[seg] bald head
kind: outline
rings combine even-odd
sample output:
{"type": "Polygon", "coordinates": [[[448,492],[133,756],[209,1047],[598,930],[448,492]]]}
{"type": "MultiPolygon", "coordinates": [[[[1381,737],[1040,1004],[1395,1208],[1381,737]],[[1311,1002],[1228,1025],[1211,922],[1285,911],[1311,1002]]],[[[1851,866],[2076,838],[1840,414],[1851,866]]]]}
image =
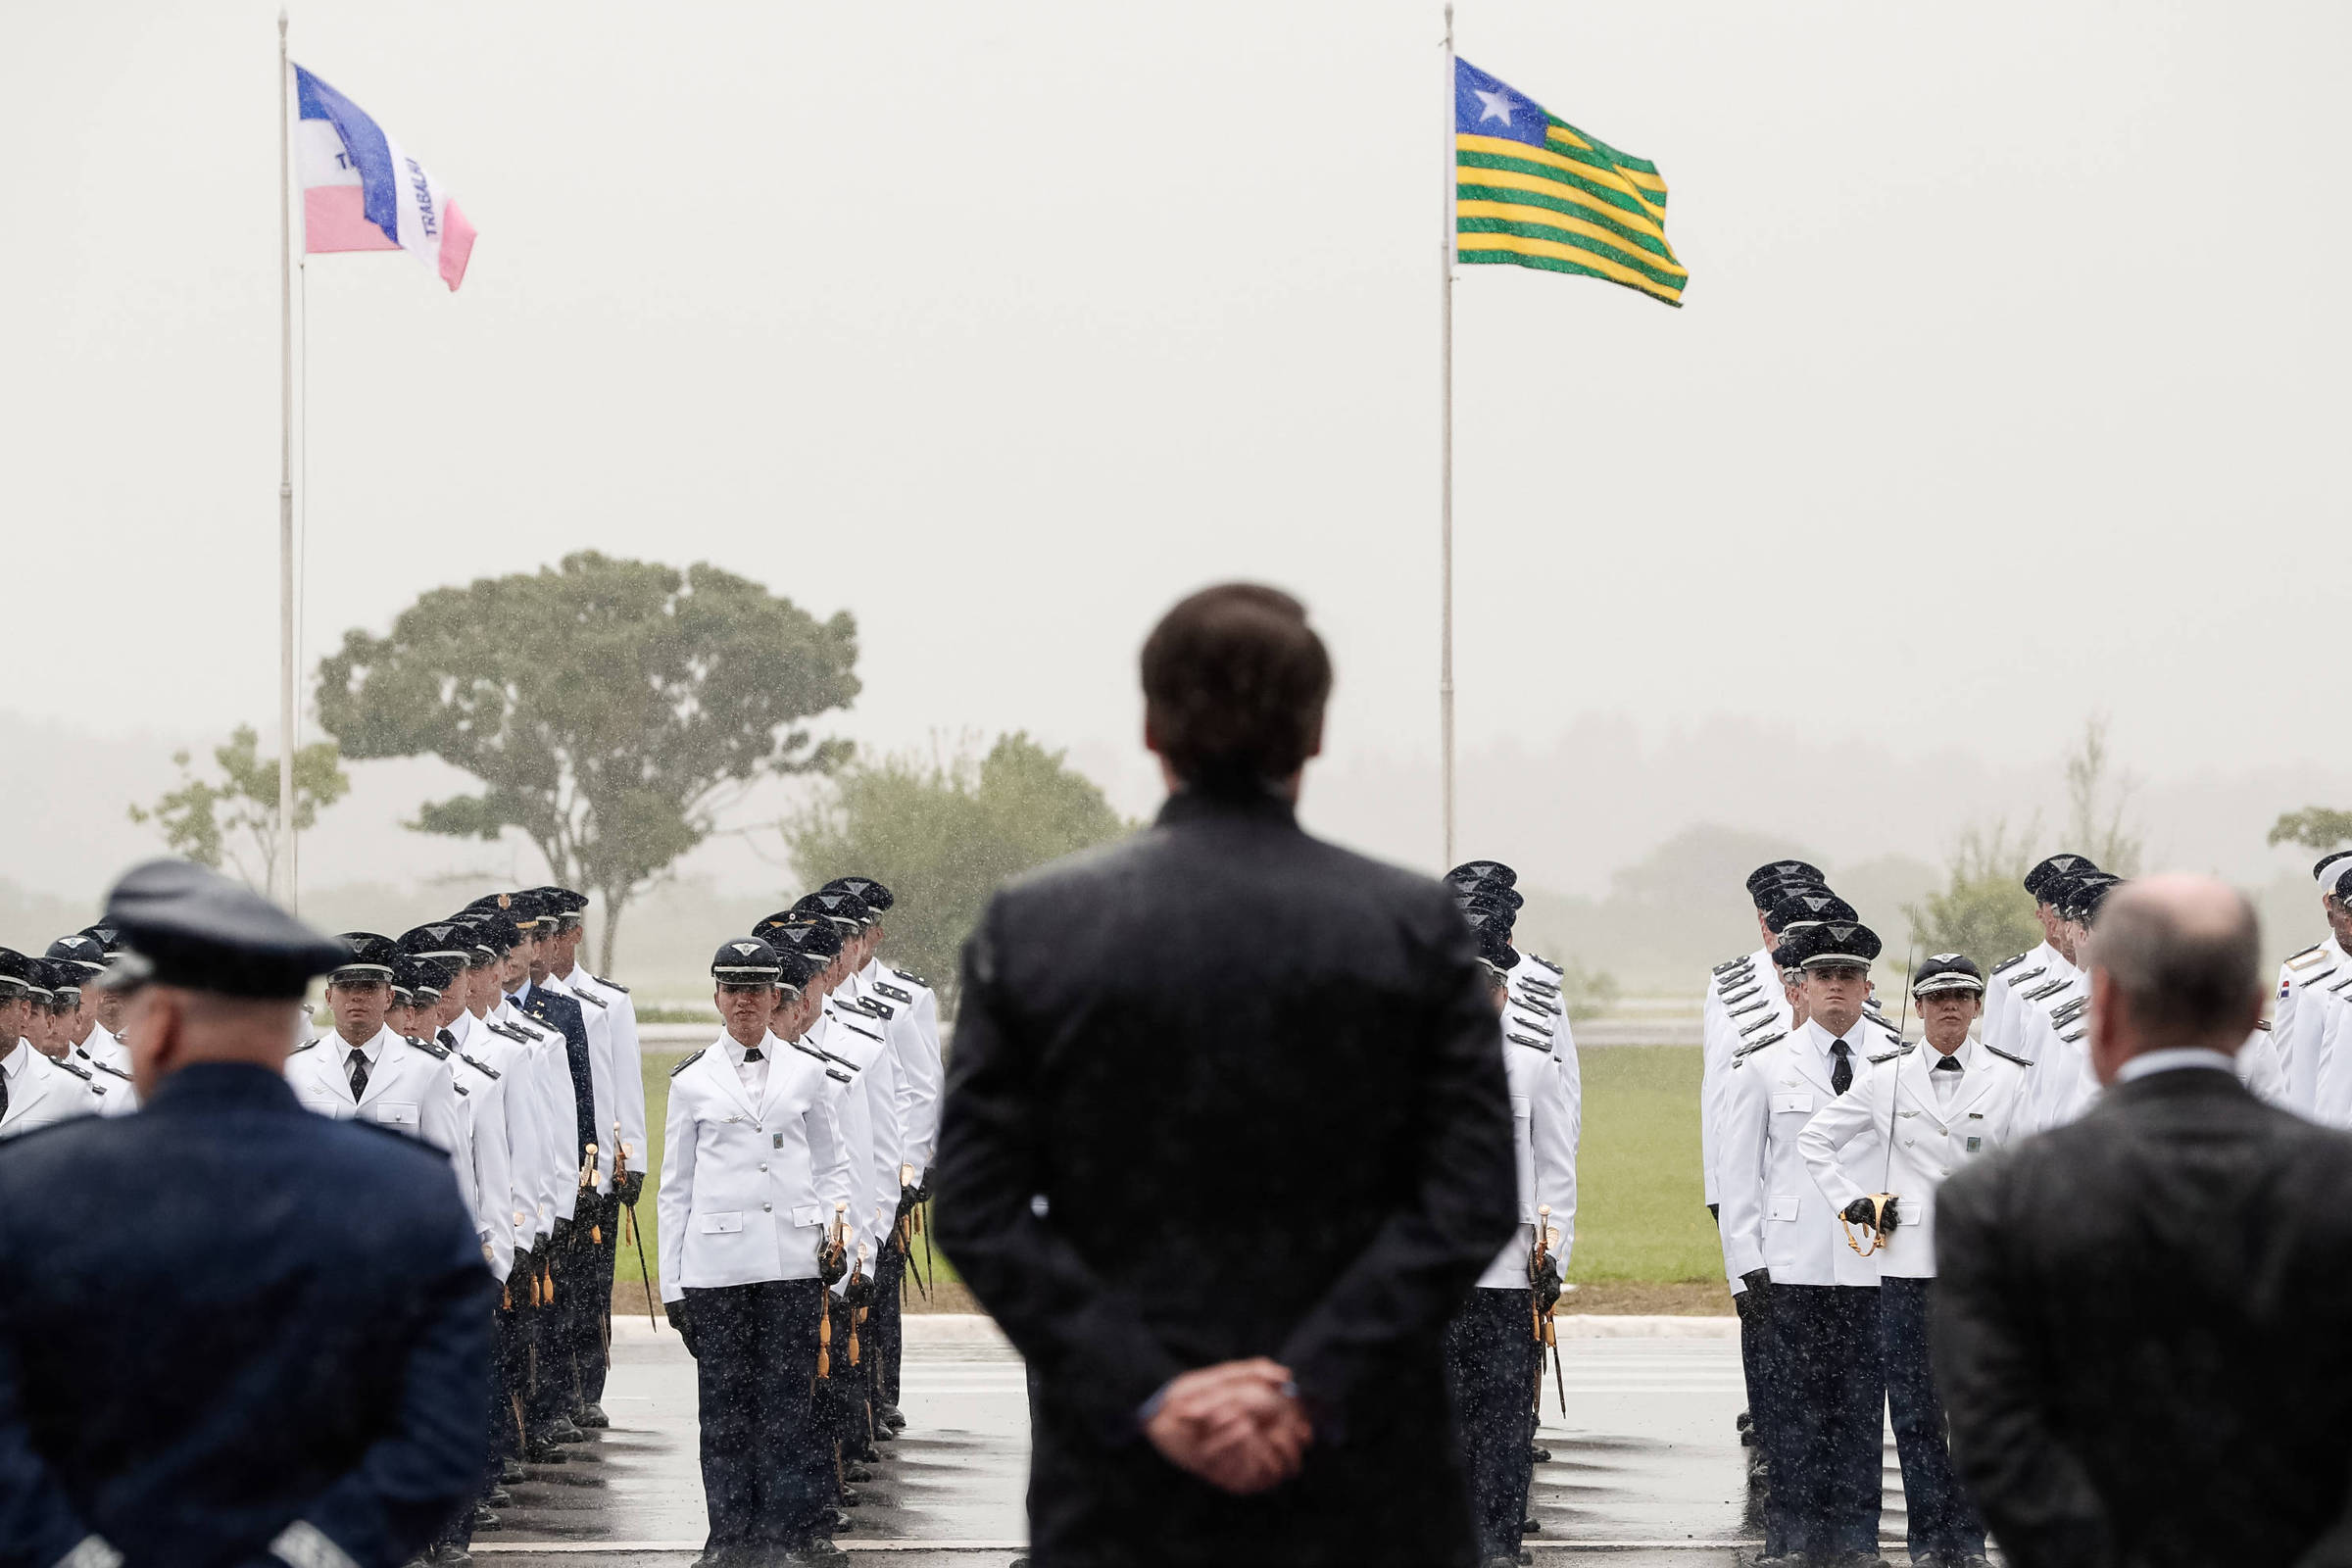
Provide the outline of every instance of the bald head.
{"type": "Polygon", "coordinates": [[[2138,879],[2117,889],[2101,906],[2086,954],[2092,982],[2092,1055],[2102,1083],[2132,1055],[2171,1049],[2207,1049],[2234,1054],[2260,1018],[2265,989],[2259,967],[2260,932],[2254,909],[2238,892],[2210,877],[2171,874],[2138,879]]]}

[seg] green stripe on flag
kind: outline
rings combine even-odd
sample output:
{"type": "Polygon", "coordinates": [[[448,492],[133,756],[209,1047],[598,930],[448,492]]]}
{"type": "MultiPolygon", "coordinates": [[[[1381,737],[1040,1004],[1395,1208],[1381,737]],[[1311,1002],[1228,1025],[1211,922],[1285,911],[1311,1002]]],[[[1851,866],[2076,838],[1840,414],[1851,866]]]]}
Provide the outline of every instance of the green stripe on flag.
{"type": "Polygon", "coordinates": [[[1542,208],[1557,212],[1606,229],[1658,258],[1671,262],[1676,261],[1669,247],[1654,235],[1638,229],[1587,205],[1565,198],[1509,186],[1475,184],[1464,178],[1457,185],[1457,199],[1464,201],[1485,201],[1542,208]]]}
{"type": "Polygon", "coordinates": [[[1588,236],[1549,226],[1504,220],[1465,217],[1459,220],[1459,233],[1497,233],[1548,241],[1590,253],[1642,274],[1664,288],[1681,289],[1687,281],[1687,274],[1660,269],[1645,255],[1616,247],[1588,236]]]}

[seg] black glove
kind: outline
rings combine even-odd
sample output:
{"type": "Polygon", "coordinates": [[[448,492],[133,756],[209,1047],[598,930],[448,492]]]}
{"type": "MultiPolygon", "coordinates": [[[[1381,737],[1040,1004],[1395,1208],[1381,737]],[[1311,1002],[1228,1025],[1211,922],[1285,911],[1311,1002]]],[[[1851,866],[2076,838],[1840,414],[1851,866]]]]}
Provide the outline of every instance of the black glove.
{"type": "Polygon", "coordinates": [[[853,1308],[868,1305],[874,1298],[875,1291],[873,1277],[861,1274],[851,1279],[844,1292],[843,1298],[847,1305],[853,1308]]]}
{"type": "Polygon", "coordinates": [[[924,1181],[915,1188],[916,1200],[918,1203],[928,1203],[932,1199],[932,1191],[928,1184],[927,1174],[924,1181]]]}
{"type": "Polygon", "coordinates": [[[665,1302],[664,1307],[668,1322],[678,1333],[681,1343],[691,1355],[699,1360],[699,1353],[693,1328],[693,1320],[685,1298],[665,1302]]]}
{"type": "Polygon", "coordinates": [[[1538,1311],[1549,1312],[1563,1294],[1563,1282],[1554,1267],[1548,1267],[1536,1276],[1534,1283],[1535,1304],[1538,1311]]]}
{"type": "Polygon", "coordinates": [[[1744,1273],[1740,1279],[1745,1290],[1734,1298],[1736,1312],[1743,1321],[1767,1309],[1771,1284],[1769,1273],[1763,1268],[1744,1273]]]}
{"type": "Polygon", "coordinates": [[[619,1207],[632,1209],[640,1199],[644,1184],[644,1173],[640,1171],[628,1171],[614,1184],[612,1197],[619,1207]]]}
{"type": "Polygon", "coordinates": [[[560,1216],[555,1219],[552,1239],[552,1243],[561,1243],[567,1237],[572,1221],[560,1216]]]}
{"type": "Polygon", "coordinates": [[[921,1202],[919,1189],[903,1185],[897,1211],[897,1218],[902,1220],[921,1202]]]}
{"type": "Polygon", "coordinates": [[[1882,1237],[1890,1237],[1899,1226],[1898,1197],[1888,1196],[1882,1210],[1874,1217],[1871,1198],[1858,1199],[1843,1209],[1843,1218],[1850,1223],[1874,1226],[1882,1237]]]}
{"type": "Polygon", "coordinates": [[[845,1249],[835,1249],[828,1240],[819,1239],[817,1256],[820,1279],[828,1289],[843,1278],[849,1269],[845,1249]]]}

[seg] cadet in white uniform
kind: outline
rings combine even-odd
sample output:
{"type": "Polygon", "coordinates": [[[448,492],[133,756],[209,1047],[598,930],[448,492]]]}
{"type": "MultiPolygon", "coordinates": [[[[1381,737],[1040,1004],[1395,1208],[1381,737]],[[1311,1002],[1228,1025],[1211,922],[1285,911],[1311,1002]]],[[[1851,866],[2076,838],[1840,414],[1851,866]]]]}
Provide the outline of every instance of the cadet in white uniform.
{"type": "Polygon", "coordinates": [[[1911,1559],[1922,1568],[1984,1568],[1985,1531],[1952,1467],[1928,1355],[1928,1291],[1936,1271],[1933,1239],[1934,1195],[1941,1182],[1963,1163],[2021,1137],[2029,1071],[2020,1061],[1969,1037],[1981,1013],[1984,981],[1974,959],[1944,953],[1926,959],[1911,982],[1925,1033],[1925,1049],[1904,1045],[1878,1055],[1856,1091],[1830,1101],[1798,1134],[1798,1148],[1821,1195],[1859,1234],[1879,1237],[1880,1313],[1888,1405],[1900,1454],[1911,1559]],[[1879,1189],[1866,1189],[1841,1157],[1849,1144],[1877,1137],[1887,1159],[1879,1189]],[[1881,1210],[1873,1202],[1880,1191],[1891,1196],[1881,1210]]]}
{"type": "MultiPolygon", "coordinates": [[[[1832,1559],[1875,1549],[1881,1501],[1880,1438],[1884,1391],[1876,1261],[1849,1247],[1803,1160],[1797,1138],[1819,1109],[1850,1091],[1870,1060],[1900,1046],[1892,1032],[1864,1018],[1869,964],[1881,952],[1880,938],[1859,923],[1807,925],[1784,946],[1782,957],[1799,957],[1807,1021],[1785,1038],[1748,1046],[1734,1059],[1726,1110],[1720,1186],[1727,1271],[1762,1299],[1748,1310],[1768,1316],[1774,1343],[1775,1387],[1755,1413],[1771,1475],[1764,1512],[1768,1554],[1795,1553],[1832,1559]]],[[[1876,1133],[1850,1142],[1839,1160],[1859,1183],[1884,1179],[1884,1145],[1876,1133]]]]}
{"type": "Polygon", "coordinates": [[[2338,894],[2337,883],[2352,858],[2352,851],[2336,851],[2321,858],[2312,867],[2322,911],[2329,931],[2328,938],[2291,956],[2280,964],[2278,991],[2272,1014],[2273,1037],[2288,1081],[2288,1106],[2309,1117],[2316,1113],[2320,1068],[2320,1035],[2327,1008],[2317,1005],[2306,1008],[2302,1003],[2307,992],[2352,978],[2352,950],[2346,949],[2346,935],[2352,935],[2352,904],[2338,894]]]}
{"type": "Polygon", "coordinates": [[[444,1063],[391,1031],[382,1021],[392,1002],[391,977],[396,949],[389,939],[372,933],[344,933],[340,939],[353,949],[353,958],[329,976],[326,996],[336,1023],[332,1034],[296,1048],[287,1060],[285,1075],[300,1101],[310,1109],[340,1119],[366,1119],[432,1145],[455,1158],[462,1137],[454,1083],[444,1063]]]}
{"type": "Polygon", "coordinates": [[[1481,961],[1493,979],[1498,1037],[1512,1112],[1520,1221],[1517,1235],[1498,1251],[1446,1330],[1445,1356],[1467,1464],[1480,1562],[1515,1561],[1521,1543],[1532,1475],[1529,1454],[1535,1412],[1529,1394],[1544,1372],[1540,1326],[1559,1298],[1571,1245],[1576,1183],[1575,1114],[1553,1051],[1549,1021],[1514,1002],[1511,976],[1524,956],[1510,946],[1511,910],[1474,898],[1472,923],[1481,961]],[[1540,1234],[1544,1261],[1536,1264],[1540,1234]]]}
{"type": "Polygon", "coordinates": [[[12,1138],[35,1129],[98,1112],[102,1102],[85,1072],[54,1060],[31,1045],[37,993],[46,992],[37,982],[42,961],[9,949],[0,949],[0,1042],[5,1042],[5,1054],[0,1055],[0,1139],[12,1138]]]}
{"type": "Polygon", "coordinates": [[[2051,892],[2055,886],[2081,874],[2099,870],[2087,857],[2064,852],[2038,861],[2023,878],[2024,889],[2035,900],[2035,915],[2045,939],[2034,949],[1994,964],[1987,981],[1982,1036],[1988,1043],[2014,1052],[2017,1048],[2017,1019],[2013,1006],[2017,993],[2068,977],[2073,966],[2056,946],[2055,936],[2061,917],[2051,892]]]}
{"type": "Polygon", "coordinates": [[[714,1003],[727,1025],[718,1039],[672,1069],[659,1198],[662,1291],[697,1366],[702,1467],[710,1524],[706,1558],[754,1559],[817,1547],[835,1483],[810,1437],[812,1387],[819,1374],[819,1333],[826,1316],[827,1283],[844,1262],[826,1244],[829,1225],[851,1202],[850,1173],[822,1062],[777,1040],[768,1030],[780,963],[767,943],[748,938],[723,944],[713,957],[714,1003]]]}

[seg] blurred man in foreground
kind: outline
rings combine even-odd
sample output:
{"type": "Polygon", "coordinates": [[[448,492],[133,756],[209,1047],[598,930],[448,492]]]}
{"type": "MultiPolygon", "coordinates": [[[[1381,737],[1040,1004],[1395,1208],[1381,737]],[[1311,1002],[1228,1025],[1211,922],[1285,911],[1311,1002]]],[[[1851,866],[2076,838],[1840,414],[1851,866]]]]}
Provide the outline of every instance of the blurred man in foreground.
{"type": "Polygon", "coordinates": [[[1330,662],[1297,601],[1271,589],[1228,584],[1180,602],[1153,630],[1142,654],[1147,744],[1160,759],[1171,796],[1154,824],[1119,846],[1046,867],[998,891],[970,941],[936,1168],[941,1243],[1030,1365],[1032,1381],[1031,1538],[1035,1564],[1469,1564],[1476,1550],[1443,1371],[1444,1328],[1517,1220],[1511,1119],[1492,1006],[1466,925],[1445,886],[1310,839],[1294,819],[1303,763],[1319,752],[1330,662]]]}
{"type": "Polygon", "coordinates": [[[2257,920],[2242,897],[2213,879],[2164,875],[2127,884],[2106,900],[2082,956],[2090,981],[2089,1061],[2105,1092],[2081,1119],[1957,1171],[1939,1192],[1934,1354],[1958,1464],[2008,1562],[2026,1568],[2085,1564],[2336,1564],[2352,1557],[2352,1141],[2260,1102],[2239,1083],[2231,1060],[2262,1012],[2257,920]]]}
{"type": "Polygon", "coordinates": [[[282,1075],[307,982],[349,958],[348,951],[253,895],[189,862],[160,860],[132,870],[113,892],[106,916],[128,947],[102,983],[138,990],[127,1031],[143,1111],[121,1119],[88,1118],[28,1135],[0,1152],[0,1566],[114,1568],[126,1562],[342,1567],[404,1562],[471,1502],[482,1473],[491,1280],[445,1154],[409,1139],[306,1112],[282,1075]]]}

